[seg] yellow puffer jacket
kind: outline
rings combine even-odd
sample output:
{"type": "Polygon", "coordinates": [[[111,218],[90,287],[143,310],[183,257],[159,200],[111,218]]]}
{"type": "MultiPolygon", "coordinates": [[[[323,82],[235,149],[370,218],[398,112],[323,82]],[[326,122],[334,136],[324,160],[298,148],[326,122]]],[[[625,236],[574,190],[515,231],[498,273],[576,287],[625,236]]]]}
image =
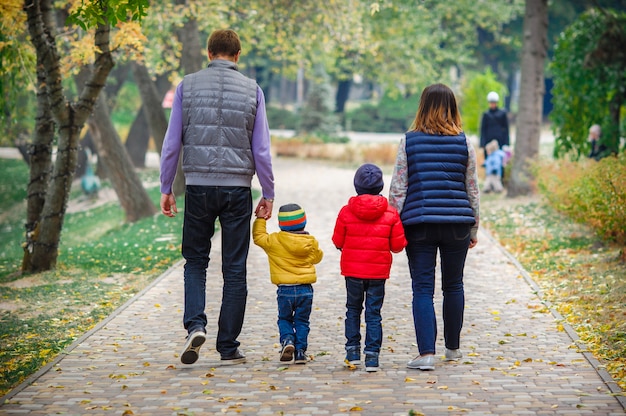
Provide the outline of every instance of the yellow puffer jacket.
{"type": "Polygon", "coordinates": [[[284,231],[268,234],[266,228],[266,220],[258,217],[253,224],[253,239],[254,243],[264,249],[268,256],[270,268],[271,282],[277,285],[284,284],[310,284],[316,282],[316,274],[315,265],[322,260],[323,254],[315,237],[309,234],[288,232],[284,231]]]}

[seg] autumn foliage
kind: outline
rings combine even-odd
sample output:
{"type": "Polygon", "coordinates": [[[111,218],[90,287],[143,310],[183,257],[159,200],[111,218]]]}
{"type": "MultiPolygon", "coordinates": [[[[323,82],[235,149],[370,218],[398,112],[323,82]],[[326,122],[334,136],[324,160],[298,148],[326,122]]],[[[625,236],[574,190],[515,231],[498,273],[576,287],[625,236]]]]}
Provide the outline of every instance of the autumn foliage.
{"type": "Polygon", "coordinates": [[[565,160],[550,161],[539,164],[536,169],[536,176],[538,180],[538,188],[550,204],[558,210],[566,214],[578,222],[587,224],[592,227],[601,238],[615,242],[621,245],[626,245],[626,171],[626,153],[622,152],[619,156],[603,158],[598,162],[591,160],[586,160],[574,162],[565,160]]]}

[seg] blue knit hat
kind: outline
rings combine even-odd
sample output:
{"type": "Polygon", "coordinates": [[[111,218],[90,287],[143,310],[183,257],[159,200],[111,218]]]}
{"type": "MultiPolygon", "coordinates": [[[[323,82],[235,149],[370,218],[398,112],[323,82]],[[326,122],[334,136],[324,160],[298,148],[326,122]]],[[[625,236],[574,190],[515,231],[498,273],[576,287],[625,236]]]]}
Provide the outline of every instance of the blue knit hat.
{"type": "Polygon", "coordinates": [[[377,195],[382,191],[384,185],[383,174],[380,168],[373,164],[367,163],[358,168],[355,174],[354,181],[354,186],[358,195],[366,194],[377,195]]]}

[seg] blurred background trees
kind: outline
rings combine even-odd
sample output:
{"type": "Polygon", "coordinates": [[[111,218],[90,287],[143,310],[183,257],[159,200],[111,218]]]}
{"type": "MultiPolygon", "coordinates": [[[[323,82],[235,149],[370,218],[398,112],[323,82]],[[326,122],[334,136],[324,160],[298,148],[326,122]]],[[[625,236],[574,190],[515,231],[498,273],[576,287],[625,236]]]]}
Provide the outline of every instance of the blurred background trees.
{"type": "MultiPolygon", "coordinates": [[[[47,43],[56,44],[65,109],[80,101],[96,57],[104,51],[93,42],[93,28],[102,23],[97,7],[104,4],[120,24],[110,26],[110,51],[106,53],[115,65],[98,89],[95,108],[91,99],[75,108],[88,117],[74,126],[64,176],[82,175],[86,159],[82,150],[88,146],[99,155],[97,173],[109,181],[122,201],[139,182],[128,166],[144,167],[147,150],[159,152],[166,128],[168,95],[184,75],[206,66],[206,39],[213,29],[229,27],[239,32],[243,46],[240,70],[257,81],[265,91],[271,127],[342,136],[342,129],[403,133],[411,124],[422,88],[435,81],[450,84],[459,98],[467,133],[475,133],[489,90],[497,90],[516,130],[521,147],[515,154],[519,159],[536,158],[537,127],[550,116],[556,137],[555,155],[579,157],[587,152],[586,131],[592,122],[602,125],[607,146],[615,152],[624,148],[620,141],[624,131],[624,26],[625,0],[554,0],[541,12],[548,23],[544,44],[546,59],[534,55],[536,69],[542,72],[525,101],[533,105],[534,122],[515,123],[523,107],[520,97],[530,86],[521,72],[526,0],[433,0],[356,0],[298,1],[297,8],[292,0],[165,0],[124,2],[136,8],[121,10],[118,2],[23,0],[4,0],[0,5],[0,106],[0,145],[20,147],[39,186],[31,194],[43,201],[51,197],[61,212],[66,197],[52,198],[60,191],[48,182],[61,176],[54,172],[53,151],[65,149],[60,111],[47,96],[50,84],[43,61],[38,63],[26,16],[32,8],[49,3],[48,26],[59,29],[44,31],[47,43]],[[313,120],[304,110],[316,100],[325,116],[313,120]],[[139,11],[144,16],[140,23],[131,17],[139,11]]],[[[128,222],[154,211],[126,203],[128,222]]],[[[175,187],[180,194],[181,175],[175,187]]]]}

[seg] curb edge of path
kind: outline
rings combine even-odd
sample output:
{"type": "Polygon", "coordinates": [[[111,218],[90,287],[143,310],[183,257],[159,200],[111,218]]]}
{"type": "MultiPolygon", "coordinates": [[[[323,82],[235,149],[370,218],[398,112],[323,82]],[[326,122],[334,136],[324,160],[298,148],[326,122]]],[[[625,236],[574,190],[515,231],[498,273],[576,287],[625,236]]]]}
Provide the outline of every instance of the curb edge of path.
{"type": "Polygon", "coordinates": [[[518,270],[526,282],[537,296],[542,303],[546,306],[555,319],[559,321],[562,325],[564,330],[576,346],[580,348],[580,352],[594,369],[608,388],[610,392],[617,400],[626,413],[626,397],[617,382],[606,370],[600,361],[594,357],[592,353],[586,349],[584,342],[580,338],[574,329],[544,296],[543,292],[539,286],[533,279],[520,262],[504,247],[500,243],[487,229],[480,227],[481,232],[505,255],[518,270]]]}
{"type": "Polygon", "coordinates": [[[108,324],[112,320],[131,305],[138,300],[148,291],[158,284],[169,275],[185,261],[182,259],[172,265],[160,275],[156,277],[153,281],[123,304],[117,308],[108,316],[78,338],[74,342],[64,349],[50,362],[28,377],[21,383],[0,398],[0,407],[6,403],[19,393],[35,382],[39,378],[49,371],[67,356],[85,340],[108,324]]]}

